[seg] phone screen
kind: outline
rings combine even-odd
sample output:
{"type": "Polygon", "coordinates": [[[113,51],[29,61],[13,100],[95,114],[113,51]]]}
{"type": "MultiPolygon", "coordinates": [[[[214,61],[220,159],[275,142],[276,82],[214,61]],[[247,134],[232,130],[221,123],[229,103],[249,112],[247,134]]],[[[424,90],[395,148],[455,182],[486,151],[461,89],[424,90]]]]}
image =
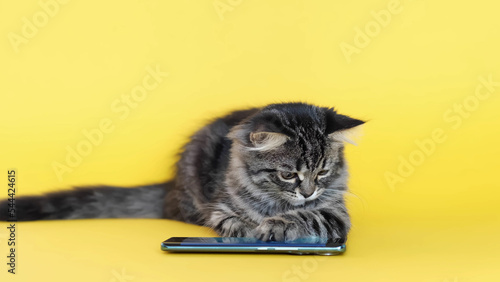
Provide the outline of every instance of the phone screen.
{"type": "Polygon", "coordinates": [[[335,247],[340,246],[344,243],[339,240],[331,240],[315,238],[307,238],[284,242],[268,241],[268,242],[259,240],[254,238],[232,237],[173,237],[163,242],[164,244],[174,246],[219,246],[236,247],[240,246],[257,247],[267,246],[268,247],[288,247],[292,246],[297,247],[335,247]]]}

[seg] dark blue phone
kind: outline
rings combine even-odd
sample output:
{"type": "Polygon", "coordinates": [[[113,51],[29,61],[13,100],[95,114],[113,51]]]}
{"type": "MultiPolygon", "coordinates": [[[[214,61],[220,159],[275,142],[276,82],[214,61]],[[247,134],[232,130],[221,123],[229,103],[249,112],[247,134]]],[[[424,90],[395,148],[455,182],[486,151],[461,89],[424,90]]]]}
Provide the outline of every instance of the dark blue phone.
{"type": "Polygon", "coordinates": [[[344,241],[338,240],[331,240],[315,238],[306,238],[293,241],[281,242],[274,241],[266,242],[252,238],[230,237],[173,237],[161,243],[162,250],[172,252],[204,252],[245,253],[277,253],[300,254],[331,255],[337,255],[345,252],[346,247],[344,241]]]}

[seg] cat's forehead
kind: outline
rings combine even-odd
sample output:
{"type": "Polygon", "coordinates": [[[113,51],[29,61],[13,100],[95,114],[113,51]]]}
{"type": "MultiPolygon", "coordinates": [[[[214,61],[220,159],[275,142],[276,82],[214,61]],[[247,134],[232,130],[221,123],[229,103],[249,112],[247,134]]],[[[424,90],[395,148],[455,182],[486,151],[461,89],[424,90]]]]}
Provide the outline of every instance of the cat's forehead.
{"type": "Polygon", "coordinates": [[[316,136],[316,138],[310,135],[302,134],[298,133],[295,137],[291,145],[296,153],[294,157],[295,157],[296,169],[300,171],[305,169],[310,170],[314,170],[315,168],[324,166],[325,161],[330,157],[331,152],[330,143],[327,139],[322,136],[316,136]]]}
{"type": "Polygon", "coordinates": [[[296,144],[291,146],[288,146],[278,152],[277,152],[280,156],[275,163],[279,168],[286,170],[302,172],[321,170],[321,169],[326,168],[337,162],[340,157],[339,153],[339,149],[341,149],[341,145],[333,143],[331,144],[327,144],[322,147],[320,146],[316,147],[312,146],[300,146],[296,144]]]}

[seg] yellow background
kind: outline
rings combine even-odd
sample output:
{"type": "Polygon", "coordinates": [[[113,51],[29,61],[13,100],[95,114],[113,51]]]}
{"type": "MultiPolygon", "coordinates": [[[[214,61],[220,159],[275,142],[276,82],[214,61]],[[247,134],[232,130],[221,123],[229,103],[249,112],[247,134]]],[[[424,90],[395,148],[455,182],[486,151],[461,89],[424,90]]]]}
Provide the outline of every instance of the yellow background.
{"type": "MultiPolygon", "coordinates": [[[[18,196],[40,193],[79,185],[104,184],[132,186],[169,180],[180,147],[193,132],[209,120],[231,110],[277,102],[303,101],[336,108],[342,113],[368,120],[358,147],[348,146],[347,155],[351,170],[349,205],[354,220],[346,255],[324,259],[298,256],[218,255],[171,255],[160,252],[159,243],[170,236],[214,236],[208,229],[164,220],[86,220],[66,222],[18,223],[18,275],[7,274],[7,229],[0,228],[0,276],[2,281],[321,281],[500,281],[500,218],[499,143],[500,69],[499,4],[495,1],[407,1],[245,1],[230,0],[210,1],[70,1],[53,7],[46,23],[27,37],[22,33],[26,22],[43,21],[44,8],[37,1],[0,1],[0,98],[0,167],[5,175],[11,167],[18,170],[18,196]],[[86,139],[81,130],[92,130],[108,117],[115,127],[75,168],[58,179],[52,165],[65,162],[67,145],[73,148],[86,139]],[[128,95],[147,75],[147,66],[170,73],[125,119],[112,109],[112,104],[123,95],[128,95]],[[398,166],[420,150],[415,142],[430,138],[437,128],[447,137],[404,179],[391,187],[386,178],[387,173],[398,175],[398,166]],[[472,103],[481,77],[496,82],[488,98],[480,101],[461,116],[453,111],[455,104],[472,103]],[[391,4],[399,7],[385,26],[375,23],[373,12],[386,11],[391,4]],[[372,28],[368,44],[361,44],[357,29],[372,28]],[[341,49],[343,43],[356,47],[357,52],[347,57],[341,49]],[[443,118],[446,113],[462,120],[460,126],[443,118]],[[290,272],[294,265],[303,270],[302,278],[290,272]]],[[[1,196],[7,197],[7,175],[4,179],[1,196]]]]}

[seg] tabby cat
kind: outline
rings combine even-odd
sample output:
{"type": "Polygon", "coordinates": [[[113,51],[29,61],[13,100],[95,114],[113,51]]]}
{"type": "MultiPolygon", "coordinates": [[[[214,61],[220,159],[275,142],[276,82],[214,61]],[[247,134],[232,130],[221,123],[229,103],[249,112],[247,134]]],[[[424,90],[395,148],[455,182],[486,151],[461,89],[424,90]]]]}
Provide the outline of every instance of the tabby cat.
{"type": "Polygon", "coordinates": [[[7,201],[0,202],[0,220],[16,220],[21,221],[92,218],[167,218],[210,227],[223,237],[253,237],[263,240],[285,241],[305,237],[312,237],[345,240],[350,227],[350,221],[343,197],[347,189],[348,170],[344,156],[344,142],[348,140],[345,133],[365,122],[340,114],[333,109],[302,103],[281,103],[259,108],[237,111],[211,122],[193,135],[181,154],[174,179],[166,183],[132,188],[124,188],[105,186],[87,187],[35,196],[19,197],[16,201],[16,214],[13,219],[7,212],[7,201]]]}

